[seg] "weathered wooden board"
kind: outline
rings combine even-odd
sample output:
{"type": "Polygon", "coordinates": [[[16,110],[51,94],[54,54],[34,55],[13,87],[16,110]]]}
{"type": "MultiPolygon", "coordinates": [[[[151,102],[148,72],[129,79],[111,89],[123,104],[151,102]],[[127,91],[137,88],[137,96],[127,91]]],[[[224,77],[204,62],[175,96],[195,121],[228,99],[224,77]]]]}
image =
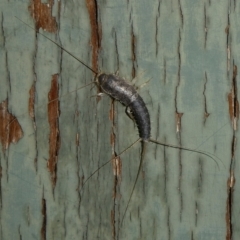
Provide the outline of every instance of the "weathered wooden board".
{"type": "MultiPolygon", "coordinates": [[[[0,239],[175,239],[179,240],[196,239],[239,239],[239,195],[238,98],[238,81],[237,68],[240,64],[239,38],[240,3],[236,1],[192,1],[188,0],[136,1],[59,1],[42,3],[37,1],[1,1],[0,56],[1,75],[0,102],[8,100],[7,110],[18,119],[24,135],[16,144],[10,143],[6,150],[6,130],[1,127],[1,180],[0,239]],[[164,142],[188,147],[209,152],[220,158],[218,165],[211,159],[203,155],[164,147],[149,143],[142,171],[122,226],[121,221],[136,175],[140,158],[140,144],[137,144],[122,155],[117,174],[113,164],[103,167],[86,183],[82,192],[80,190],[83,183],[97,168],[134,142],[138,137],[137,128],[126,115],[124,107],[105,96],[96,101],[97,87],[93,85],[74,91],[94,80],[94,74],[52,43],[18,20],[15,16],[59,43],[94,69],[109,73],[117,71],[130,82],[136,77],[138,86],[151,79],[149,83],[138,90],[149,108],[152,124],[152,138],[164,142]],[[50,89],[52,98],[59,97],[59,101],[54,101],[48,105],[48,96],[50,89]]],[[[1,117],[2,125],[6,120],[6,112],[1,117]]],[[[11,130],[12,122],[6,126],[11,130]]],[[[17,139],[13,132],[12,140],[17,139]]]]}

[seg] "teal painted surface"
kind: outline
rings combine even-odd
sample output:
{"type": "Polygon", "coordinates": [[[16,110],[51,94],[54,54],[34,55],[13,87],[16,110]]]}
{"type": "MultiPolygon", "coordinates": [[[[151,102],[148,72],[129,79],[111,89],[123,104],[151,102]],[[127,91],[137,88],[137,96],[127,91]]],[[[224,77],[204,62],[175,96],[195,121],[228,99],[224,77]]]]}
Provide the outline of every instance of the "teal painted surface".
{"type": "MultiPolygon", "coordinates": [[[[229,115],[228,96],[232,87],[233,60],[239,68],[239,3],[223,1],[195,1],[182,1],[98,1],[98,16],[102,31],[101,49],[99,53],[99,65],[102,71],[109,72],[119,71],[119,75],[131,81],[133,65],[136,69],[138,78],[138,86],[151,79],[147,85],[139,90],[150,111],[152,124],[152,138],[171,143],[210,152],[219,157],[223,163],[218,160],[219,168],[211,159],[201,155],[162,147],[149,143],[143,168],[122,227],[119,232],[119,225],[134,182],[139,162],[140,143],[122,155],[122,173],[115,189],[115,178],[111,163],[102,169],[84,186],[84,194],[80,197],[78,189],[83,177],[86,178],[103,163],[111,159],[113,149],[110,142],[112,123],[109,118],[111,100],[105,95],[97,105],[95,97],[97,88],[87,87],[59,99],[61,112],[59,120],[61,141],[57,171],[57,183],[53,192],[49,173],[47,168],[49,127],[46,113],[47,109],[47,98],[52,74],[59,73],[60,95],[64,95],[71,91],[92,81],[93,75],[86,69],[68,55],[63,52],[61,64],[61,51],[50,42],[39,35],[36,39],[34,32],[15,18],[17,16],[33,26],[33,22],[28,11],[28,2],[1,2],[2,13],[1,24],[4,31],[5,47],[1,37],[1,88],[0,101],[9,98],[9,109],[18,119],[24,131],[24,138],[15,145],[11,145],[5,156],[1,155],[2,176],[1,181],[1,239],[41,239],[41,229],[43,224],[42,207],[42,198],[46,199],[46,239],[193,239],[226,239],[228,222],[226,221],[228,192],[227,186],[230,175],[231,149],[233,135],[238,141],[238,131],[233,130],[229,115]],[[36,88],[36,131],[28,114],[29,90],[34,80],[34,71],[37,77],[36,88]],[[176,112],[183,113],[180,133],[176,126],[176,112]],[[132,61],[132,32],[136,41],[135,63],[132,61]],[[224,31],[230,23],[229,35],[224,31]],[[115,211],[115,226],[111,217],[115,211]],[[75,143],[79,134],[79,148],[75,143]],[[205,112],[210,114],[208,118],[204,119],[205,112]]],[[[84,1],[72,2],[61,2],[59,25],[59,36],[62,45],[81,59],[91,65],[91,56],[89,15],[84,1]]],[[[138,136],[137,129],[125,113],[125,109],[119,103],[115,103],[115,117],[116,153],[120,152],[136,140],[138,136]]],[[[232,199],[232,239],[239,239],[239,180],[239,148],[237,143],[232,170],[236,179],[232,199]]],[[[57,40],[56,35],[44,32],[47,36],[57,40]]],[[[57,1],[52,14],[57,16],[57,1]]]]}

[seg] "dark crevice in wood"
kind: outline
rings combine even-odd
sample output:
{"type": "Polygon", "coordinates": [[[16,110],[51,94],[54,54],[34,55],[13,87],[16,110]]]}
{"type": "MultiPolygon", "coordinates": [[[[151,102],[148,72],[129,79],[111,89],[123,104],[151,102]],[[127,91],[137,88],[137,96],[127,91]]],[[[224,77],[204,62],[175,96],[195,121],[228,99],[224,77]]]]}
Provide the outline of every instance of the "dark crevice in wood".
{"type": "Polygon", "coordinates": [[[164,85],[166,85],[167,79],[167,65],[165,57],[164,59],[164,75],[163,79],[164,85]]]}
{"type": "Polygon", "coordinates": [[[231,52],[231,45],[230,30],[230,8],[227,16],[227,24],[228,22],[226,29],[225,27],[225,32],[227,35],[226,43],[227,51],[227,73],[229,77],[230,68],[230,64],[231,52]]]}
{"type": "Polygon", "coordinates": [[[233,75],[232,79],[233,95],[233,102],[234,118],[236,122],[235,125],[236,125],[234,129],[235,130],[237,130],[237,123],[239,116],[239,106],[238,97],[237,93],[238,95],[237,82],[237,70],[238,72],[237,66],[233,64],[233,75]]]}
{"type": "Polygon", "coordinates": [[[6,51],[5,56],[6,70],[7,74],[7,78],[9,85],[8,83],[9,87],[9,93],[11,93],[11,77],[9,68],[8,59],[8,54],[6,51]]]}
{"type": "MultiPolygon", "coordinates": [[[[33,126],[35,133],[37,130],[36,126],[35,111],[35,100],[36,86],[36,82],[37,76],[35,70],[34,72],[34,77],[35,79],[32,85],[32,86],[29,91],[29,95],[28,108],[29,114],[32,120],[33,126]]],[[[38,163],[37,165],[38,153],[37,140],[36,137],[34,143],[36,151],[36,155],[34,159],[34,164],[36,173],[38,170],[38,163]]],[[[34,65],[34,70],[35,68],[35,61],[33,61],[34,65]]]]}
{"type": "Polygon", "coordinates": [[[133,24],[132,22],[131,29],[131,47],[132,63],[132,78],[134,79],[136,76],[136,51],[137,49],[136,44],[137,46],[135,34],[134,33],[133,24]]]}
{"type": "Polygon", "coordinates": [[[67,223],[66,214],[66,206],[64,203],[63,216],[63,224],[64,234],[65,240],[67,237],[67,226],[66,221],[67,223]]]}
{"type": "Polygon", "coordinates": [[[115,30],[114,29],[114,34],[115,46],[115,50],[117,61],[117,68],[116,72],[118,72],[120,67],[119,64],[119,55],[118,48],[117,35],[115,30]]]}
{"type": "MultiPolygon", "coordinates": [[[[92,67],[91,67],[95,73],[98,73],[98,65],[99,51],[101,47],[102,34],[101,21],[99,16],[99,12],[98,7],[97,0],[86,0],[86,4],[88,11],[90,21],[91,31],[91,36],[90,43],[92,50],[92,67]]],[[[97,93],[101,93],[102,92],[100,86],[96,84],[97,92],[97,93]]],[[[101,99],[100,95],[99,97],[98,95],[96,99],[97,103],[101,100],[101,99]]]]}
{"type": "Polygon", "coordinates": [[[38,35],[36,32],[35,37],[35,42],[34,53],[32,59],[32,63],[33,63],[32,67],[33,75],[34,75],[33,84],[30,90],[29,91],[29,98],[28,109],[30,117],[32,118],[34,129],[36,129],[35,112],[35,98],[36,88],[37,76],[36,67],[36,63],[38,48],[38,35]]]}
{"type": "Polygon", "coordinates": [[[181,27],[183,27],[184,23],[184,18],[181,4],[181,0],[178,0],[179,9],[181,20],[181,27]]]}
{"type": "Polygon", "coordinates": [[[81,141],[80,139],[81,137],[79,129],[79,121],[80,111],[78,110],[79,108],[79,100],[77,92],[75,95],[75,104],[76,108],[74,116],[74,121],[76,125],[76,136],[75,140],[76,154],[75,159],[76,157],[77,173],[77,185],[78,203],[78,214],[80,218],[81,195],[81,188],[82,184],[84,181],[84,174],[83,174],[82,178],[80,173],[81,169],[80,159],[81,151],[81,141]]]}
{"type": "Polygon", "coordinates": [[[43,196],[42,201],[42,220],[41,235],[41,240],[45,240],[48,238],[46,238],[47,222],[47,209],[46,204],[46,200],[43,196]]]}
{"type": "MultiPolygon", "coordinates": [[[[181,81],[181,39],[181,31],[179,28],[179,37],[177,50],[178,56],[178,66],[177,83],[175,89],[175,111],[176,127],[177,137],[178,135],[179,146],[181,146],[181,121],[183,114],[184,113],[179,112],[178,109],[177,99],[178,97],[178,89],[180,85],[181,81]]],[[[182,163],[181,150],[179,150],[179,179],[178,186],[180,201],[180,222],[182,219],[183,204],[182,189],[182,163]]]]}
{"type": "MultiPolygon", "coordinates": [[[[226,212],[225,216],[226,222],[226,240],[231,240],[232,238],[232,229],[233,231],[232,224],[232,212],[233,198],[234,200],[233,194],[235,182],[234,172],[233,171],[231,167],[230,169],[230,177],[228,178],[227,185],[227,191],[228,195],[226,203],[226,212]]],[[[234,139],[233,142],[235,141],[234,139]]]]}
{"type": "Polygon", "coordinates": [[[198,219],[198,214],[199,208],[198,207],[198,203],[196,200],[195,205],[195,227],[197,227],[198,219]]]}
{"type": "Polygon", "coordinates": [[[181,32],[179,28],[179,36],[177,52],[178,50],[178,61],[179,61],[178,65],[177,82],[175,89],[175,104],[176,120],[176,129],[177,133],[181,131],[181,118],[183,114],[178,111],[177,101],[178,93],[178,89],[180,85],[181,79],[181,54],[180,50],[181,46],[181,32]]]}
{"type": "Polygon", "coordinates": [[[170,219],[171,211],[170,213],[170,208],[168,205],[167,214],[167,221],[168,235],[168,240],[171,240],[172,239],[171,232],[171,226],[170,219]]]}
{"type": "MultiPolygon", "coordinates": [[[[157,117],[156,121],[157,125],[156,133],[155,138],[157,141],[160,135],[160,127],[159,129],[160,123],[160,104],[158,104],[157,117]]],[[[154,156],[156,160],[157,158],[157,147],[158,147],[156,143],[155,145],[154,156]]]]}
{"type": "Polygon", "coordinates": [[[238,92],[237,87],[237,66],[233,64],[233,69],[232,84],[232,88],[229,94],[228,95],[229,113],[230,118],[232,122],[232,126],[234,131],[238,130],[237,129],[237,124],[239,117],[239,104],[237,92],[238,92]]]}
{"type": "Polygon", "coordinates": [[[138,212],[139,226],[139,231],[140,239],[142,239],[142,232],[143,234],[142,225],[142,221],[140,211],[140,207],[138,207],[138,212]]]}
{"type": "Polygon", "coordinates": [[[199,166],[198,170],[199,168],[198,183],[198,187],[197,191],[199,195],[200,194],[202,193],[203,179],[204,179],[203,176],[204,171],[203,170],[203,163],[201,159],[199,159],[199,166]]]}
{"type": "Polygon", "coordinates": [[[6,40],[4,28],[3,24],[4,26],[4,16],[2,11],[1,18],[1,31],[2,41],[1,39],[2,43],[1,42],[2,46],[1,48],[4,48],[5,50],[6,40]]]}
{"type": "Polygon", "coordinates": [[[18,229],[19,239],[22,240],[23,238],[22,237],[21,230],[21,226],[19,225],[18,229]]]}
{"type": "Polygon", "coordinates": [[[208,19],[206,10],[206,6],[204,3],[204,48],[206,49],[207,42],[208,30],[208,19]]]}
{"type": "Polygon", "coordinates": [[[159,48],[158,35],[159,29],[158,22],[160,18],[160,11],[161,1],[159,1],[158,4],[156,20],[155,27],[156,28],[155,35],[155,39],[156,49],[155,54],[157,57],[159,48]]]}
{"type": "Polygon", "coordinates": [[[101,27],[98,10],[98,5],[96,0],[86,0],[86,3],[89,15],[90,20],[91,32],[91,41],[90,39],[92,50],[92,67],[94,71],[98,72],[98,53],[101,46],[101,37],[102,39],[101,32],[101,27]]]}
{"type": "Polygon", "coordinates": [[[113,181],[113,206],[111,212],[112,231],[113,239],[116,239],[117,233],[118,235],[117,230],[116,219],[118,218],[117,213],[117,198],[119,194],[118,191],[119,191],[118,187],[120,182],[119,179],[121,178],[121,174],[122,168],[121,161],[120,157],[117,157],[116,143],[116,139],[115,128],[116,128],[115,123],[115,109],[114,100],[112,99],[110,111],[109,116],[109,118],[112,123],[110,138],[112,149],[112,163],[114,176],[113,181]]]}
{"type": "Polygon", "coordinates": [[[206,123],[206,121],[210,114],[209,112],[208,114],[207,106],[206,91],[207,82],[208,82],[207,74],[205,71],[205,77],[204,88],[203,92],[204,100],[204,126],[206,123]]]}
{"type": "Polygon", "coordinates": [[[57,169],[58,155],[60,147],[59,117],[60,113],[59,100],[59,93],[58,78],[58,74],[52,75],[51,88],[48,94],[48,119],[50,128],[49,141],[49,158],[47,164],[47,166],[50,172],[53,188],[55,187],[57,179],[57,169]]]}
{"type": "Polygon", "coordinates": [[[166,153],[166,149],[164,146],[164,155],[163,153],[164,157],[164,194],[165,202],[168,203],[168,197],[167,188],[167,184],[169,179],[167,178],[169,177],[168,174],[168,159],[166,153]]]}
{"type": "Polygon", "coordinates": [[[234,168],[235,160],[235,156],[237,141],[236,135],[237,129],[237,124],[239,116],[239,105],[237,91],[237,66],[233,63],[232,85],[232,87],[231,91],[228,95],[229,111],[230,118],[232,122],[233,131],[233,135],[231,149],[231,159],[229,173],[229,177],[227,183],[227,190],[228,196],[226,204],[226,216],[225,214],[227,230],[226,236],[226,240],[231,240],[232,238],[232,233],[233,229],[232,222],[233,207],[234,193],[235,179],[234,168]]]}

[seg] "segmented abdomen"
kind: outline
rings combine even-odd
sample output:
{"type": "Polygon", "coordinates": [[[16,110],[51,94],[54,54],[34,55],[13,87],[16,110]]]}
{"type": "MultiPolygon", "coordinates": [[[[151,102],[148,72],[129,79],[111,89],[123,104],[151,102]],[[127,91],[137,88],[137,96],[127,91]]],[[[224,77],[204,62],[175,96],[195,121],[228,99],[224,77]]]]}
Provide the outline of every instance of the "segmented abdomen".
{"type": "Polygon", "coordinates": [[[137,125],[139,133],[140,138],[144,141],[148,141],[150,137],[151,126],[150,125],[150,118],[148,110],[143,100],[139,94],[137,92],[134,87],[125,82],[124,80],[115,75],[111,74],[107,74],[101,73],[97,78],[97,80],[102,89],[105,93],[109,95],[113,98],[119,101],[125,105],[125,106],[129,107],[131,111],[137,125]]]}

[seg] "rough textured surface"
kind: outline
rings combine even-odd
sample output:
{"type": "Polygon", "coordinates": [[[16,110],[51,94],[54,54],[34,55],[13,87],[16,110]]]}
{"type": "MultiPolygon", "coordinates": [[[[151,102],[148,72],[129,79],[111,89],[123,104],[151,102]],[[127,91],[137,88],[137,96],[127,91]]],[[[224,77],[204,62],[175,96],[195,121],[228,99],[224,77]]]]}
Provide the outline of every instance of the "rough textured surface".
{"type": "Polygon", "coordinates": [[[17,143],[9,145],[8,150],[0,155],[0,239],[172,239],[176,240],[205,239],[240,239],[239,218],[239,176],[238,117],[239,113],[238,94],[238,71],[240,63],[239,40],[240,3],[236,1],[200,1],[182,0],[142,1],[79,1],[24,2],[1,1],[0,34],[0,102],[8,100],[8,112],[17,118],[24,135],[17,143]],[[139,92],[149,108],[152,126],[152,138],[167,142],[210,152],[219,157],[219,168],[211,159],[201,155],[148,144],[144,165],[122,226],[120,225],[136,174],[140,158],[140,143],[134,146],[110,164],[102,168],[88,180],[81,192],[82,184],[96,169],[132,144],[138,137],[137,129],[127,116],[121,104],[112,102],[108,97],[96,98],[97,90],[94,84],[75,92],[77,88],[93,81],[94,75],[74,59],[33,30],[17,20],[14,15],[41,31],[45,28],[44,34],[61,44],[78,57],[96,69],[111,73],[119,71],[119,75],[131,81],[135,76],[137,87],[151,79],[139,92]],[[59,103],[59,114],[55,113],[54,117],[48,118],[48,96],[53,76],[57,76],[59,103]],[[61,136],[55,150],[51,151],[49,137],[54,131],[61,136]],[[54,181],[47,165],[49,157],[57,159],[54,170],[58,177],[54,181]],[[44,9],[44,14],[37,13],[38,9],[44,9]]]}

